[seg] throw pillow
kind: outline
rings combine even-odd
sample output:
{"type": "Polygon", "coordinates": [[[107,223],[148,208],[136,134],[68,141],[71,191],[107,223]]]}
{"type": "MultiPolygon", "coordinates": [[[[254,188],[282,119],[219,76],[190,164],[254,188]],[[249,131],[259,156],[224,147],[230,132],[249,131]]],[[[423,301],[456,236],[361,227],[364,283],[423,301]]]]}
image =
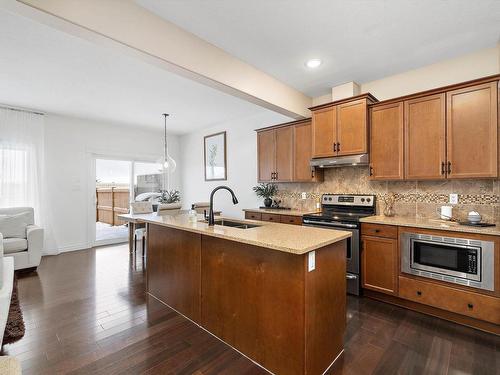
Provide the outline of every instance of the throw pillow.
{"type": "Polygon", "coordinates": [[[30,220],[30,212],[26,212],[12,215],[0,215],[0,231],[4,238],[26,238],[26,228],[30,220]]]}

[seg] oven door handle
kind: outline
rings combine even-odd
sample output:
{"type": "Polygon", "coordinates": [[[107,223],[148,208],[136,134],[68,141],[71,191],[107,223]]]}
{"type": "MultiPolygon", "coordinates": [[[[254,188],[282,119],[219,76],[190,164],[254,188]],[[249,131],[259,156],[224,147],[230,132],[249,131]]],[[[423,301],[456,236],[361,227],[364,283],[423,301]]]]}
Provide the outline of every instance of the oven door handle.
{"type": "Polygon", "coordinates": [[[319,222],[311,220],[305,219],[303,219],[303,223],[312,225],[317,226],[321,226],[338,227],[354,229],[358,228],[356,224],[349,224],[337,222],[319,222]]]}

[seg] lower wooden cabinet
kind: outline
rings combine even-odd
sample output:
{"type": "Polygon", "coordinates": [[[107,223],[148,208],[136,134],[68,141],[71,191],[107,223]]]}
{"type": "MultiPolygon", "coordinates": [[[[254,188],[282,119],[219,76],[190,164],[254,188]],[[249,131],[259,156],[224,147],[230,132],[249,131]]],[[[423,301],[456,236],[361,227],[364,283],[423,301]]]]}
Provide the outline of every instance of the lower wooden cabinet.
{"type": "Polygon", "coordinates": [[[245,219],[265,221],[281,223],[285,224],[298,225],[302,225],[302,216],[291,215],[277,214],[265,213],[249,211],[245,211],[245,219]]]}
{"type": "Polygon", "coordinates": [[[500,299],[498,298],[470,292],[446,286],[431,282],[427,282],[411,278],[399,276],[399,297],[448,311],[493,323],[500,324],[500,299]]]}
{"type": "Polygon", "coordinates": [[[394,295],[398,295],[398,246],[397,239],[362,235],[361,261],[362,267],[362,287],[368,289],[387,294],[394,295]]]}

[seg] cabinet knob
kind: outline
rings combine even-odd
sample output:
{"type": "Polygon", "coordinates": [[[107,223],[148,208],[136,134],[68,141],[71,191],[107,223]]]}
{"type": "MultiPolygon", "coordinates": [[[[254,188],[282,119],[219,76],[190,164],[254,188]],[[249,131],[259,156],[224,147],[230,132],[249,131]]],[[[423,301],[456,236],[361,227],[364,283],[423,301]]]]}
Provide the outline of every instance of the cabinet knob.
{"type": "Polygon", "coordinates": [[[445,161],[441,162],[441,174],[444,175],[446,173],[445,168],[445,162],[443,162],[445,161]]]}
{"type": "Polygon", "coordinates": [[[417,296],[421,296],[422,294],[422,292],[420,291],[418,291],[416,292],[417,296]]]}
{"type": "Polygon", "coordinates": [[[336,145],[338,144],[334,143],[333,146],[333,151],[335,152],[338,150],[336,148],[338,147],[336,145]]]}
{"type": "Polygon", "coordinates": [[[473,309],[474,305],[472,303],[468,303],[467,307],[470,309],[473,309]]]}
{"type": "Polygon", "coordinates": [[[337,152],[340,152],[340,143],[337,142],[337,152]]]}
{"type": "Polygon", "coordinates": [[[448,161],[448,169],[447,173],[450,174],[451,174],[452,170],[451,169],[451,163],[452,162],[448,161]]]}
{"type": "Polygon", "coordinates": [[[375,229],[375,231],[374,229],[375,233],[379,233],[380,231],[380,229],[375,229]]]}

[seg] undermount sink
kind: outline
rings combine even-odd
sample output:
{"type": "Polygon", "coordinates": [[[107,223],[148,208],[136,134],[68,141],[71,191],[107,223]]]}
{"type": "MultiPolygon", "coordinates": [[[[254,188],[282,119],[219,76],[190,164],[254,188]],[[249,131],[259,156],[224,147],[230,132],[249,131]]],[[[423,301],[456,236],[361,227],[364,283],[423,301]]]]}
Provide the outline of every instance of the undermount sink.
{"type": "Polygon", "coordinates": [[[258,227],[260,227],[260,225],[250,224],[238,221],[229,220],[225,219],[216,219],[215,221],[215,225],[238,228],[239,229],[248,229],[258,227]]]}

